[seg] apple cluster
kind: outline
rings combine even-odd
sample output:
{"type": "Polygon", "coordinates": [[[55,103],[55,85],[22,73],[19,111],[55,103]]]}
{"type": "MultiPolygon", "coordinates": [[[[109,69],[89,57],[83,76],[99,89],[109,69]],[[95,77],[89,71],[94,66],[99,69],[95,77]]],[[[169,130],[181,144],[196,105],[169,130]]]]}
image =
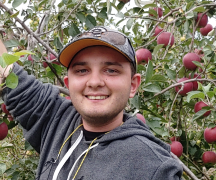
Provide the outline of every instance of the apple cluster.
{"type": "MultiPolygon", "coordinates": [[[[8,127],[6,123],[4,122],[0,124],[0,140],[4,140],[2,139],[6,138],[6,137],[8,133],[8,127]]],[[[10,113],[6,108],[6,106],[3,102],[3,104],[1,104],[1,108],[4,114],[5,113],[7,117],[7,118],[9,121],[13,121],[13,118],[10,113]]]]}

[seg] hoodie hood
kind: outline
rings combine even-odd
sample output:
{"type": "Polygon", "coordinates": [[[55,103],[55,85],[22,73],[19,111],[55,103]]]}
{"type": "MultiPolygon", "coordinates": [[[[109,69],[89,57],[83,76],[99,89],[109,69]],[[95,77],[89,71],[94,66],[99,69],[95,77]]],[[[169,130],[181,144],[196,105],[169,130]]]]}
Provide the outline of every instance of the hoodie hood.
{"type": "Polygon", "coordinates": [[[155,137],[147,125],[137,118],[129,115],[129,114],[124,113],[123,120],[124,123],[120,126],[116,128],[108,133],[104,135],[99,139],[95,142],[102,143],[106,143],[119,139],[124,139],[133,136],[141,136],[146,138],[154,142],[162,147],[166,150],[170,152],[170,145],[169,145],[166,143],[155,137]]]}

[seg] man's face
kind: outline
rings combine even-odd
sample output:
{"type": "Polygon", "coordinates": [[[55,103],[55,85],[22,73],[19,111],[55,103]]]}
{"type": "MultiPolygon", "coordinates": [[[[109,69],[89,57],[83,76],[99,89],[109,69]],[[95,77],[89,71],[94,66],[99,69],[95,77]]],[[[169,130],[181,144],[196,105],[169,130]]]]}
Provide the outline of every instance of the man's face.
{"type": "Polygon", "coordinates": [[[136,74],[131,80],[131,70],[129,61],[120,53],[113,49],[103,46],[92,46],[84,49],[77,54],[74,58],[68,70],[68,75],[64,79],[65,83],[69,90],[71,99],[73,104],[77,111],[81,114],[83,121],[84,121],[95,126],[101,126],[109,123],[116,120],[123,117],[123,110],[127,103],[129,97],[133,97],[139,85],[140,81],[140,75],[137,81],[136,74]]]}

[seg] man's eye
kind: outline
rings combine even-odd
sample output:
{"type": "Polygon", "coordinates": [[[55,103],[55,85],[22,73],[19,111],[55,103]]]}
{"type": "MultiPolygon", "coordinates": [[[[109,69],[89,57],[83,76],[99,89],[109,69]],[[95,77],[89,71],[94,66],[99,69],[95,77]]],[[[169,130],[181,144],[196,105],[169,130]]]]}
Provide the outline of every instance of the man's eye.
{"type": "Polygon", "coordinates": [[[77,73],[86,73],[87,71],[87,69],[79,69],[81,70],[76,70],[77,73]]]}
{"type": "Polygon", "coordinates": [[[116,73],[117,71],[113,69],[106,69],[106,72],[109,73],[116,73]]]}

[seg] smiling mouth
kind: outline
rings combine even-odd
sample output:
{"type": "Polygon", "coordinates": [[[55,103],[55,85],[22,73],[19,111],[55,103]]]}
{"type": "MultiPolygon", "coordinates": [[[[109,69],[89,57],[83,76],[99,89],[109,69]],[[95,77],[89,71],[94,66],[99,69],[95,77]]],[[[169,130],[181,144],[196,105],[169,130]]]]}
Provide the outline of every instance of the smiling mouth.
{"type": "Polygon", "coordinates": [[[103,100],[108,98],[110,96],[86,96],[88,99],[93,100],[103,100]]]}

